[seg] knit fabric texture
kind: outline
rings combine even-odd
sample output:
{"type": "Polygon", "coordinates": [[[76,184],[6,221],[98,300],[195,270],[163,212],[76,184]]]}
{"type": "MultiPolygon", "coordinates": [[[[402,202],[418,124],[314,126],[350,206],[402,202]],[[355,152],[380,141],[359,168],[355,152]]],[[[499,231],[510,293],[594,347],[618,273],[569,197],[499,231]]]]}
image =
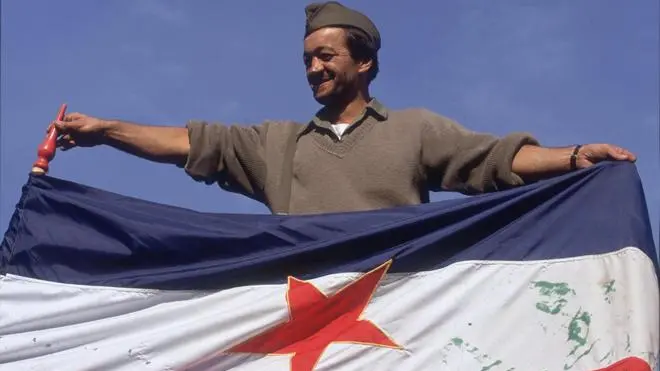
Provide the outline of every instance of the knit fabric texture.
{"type": "Polygon", "coordinates": [[[389,110],[374,98],[359,118],[349,126],[339,140],[329,123],[316,116],[306,124],[289,121],[267,121],[250,125],[227,124],[215,122],[191,121],[187,124],[191,148],[184,170],[195,180],[209,184],[216,183],[225,190],[242,194],[265,204],[275,213],[303,214],[370,210],[429,202],[429,191],[453,191],[470,195],[501,190],[525,184],[512,170],[513,157],[524,144],[538,145],[538,141],[528,133],[512,133],[503,137],[471,131],[450,119],[423,108],[389,110]],[[292,165],[290,200],[285,210],[273,210],[272,204],[282,205],[277,199],[282,193],[280,188],[286,143],[293,130],[298,135],[292,165]]]}

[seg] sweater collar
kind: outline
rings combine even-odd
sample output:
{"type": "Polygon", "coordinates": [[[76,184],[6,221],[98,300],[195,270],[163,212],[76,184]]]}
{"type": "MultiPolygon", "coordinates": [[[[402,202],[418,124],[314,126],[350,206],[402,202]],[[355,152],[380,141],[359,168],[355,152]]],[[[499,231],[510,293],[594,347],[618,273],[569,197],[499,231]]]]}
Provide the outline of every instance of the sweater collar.
{"type": "MultiPolygon", "coordinates": [[[[351,124],[357,123],[363,121],[365,118],[365,116],[370,116],[374,117],[378,121],[383,121],[387,119],[388,115],[388,111],[386,107],[379,101],[375,98],[372,98],[363,111],[351,124]]],[[[320,109],[311,120],[315,125],[329,129],[330,129],[331,125],[329,121],[321,119],[320,117],[324,109],[320,109]]]]}

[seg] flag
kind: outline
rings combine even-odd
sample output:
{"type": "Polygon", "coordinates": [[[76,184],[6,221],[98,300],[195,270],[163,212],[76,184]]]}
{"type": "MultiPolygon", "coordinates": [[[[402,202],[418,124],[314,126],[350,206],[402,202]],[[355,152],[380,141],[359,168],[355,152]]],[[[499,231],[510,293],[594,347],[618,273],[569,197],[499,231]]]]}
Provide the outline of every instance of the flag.
{"type": "Polygon", "coordinates": [[[2,274],[0,284],[0,370],[440,370],[524,371],[531,370],[651,370],[659,360],[660,334],[658,262],[640,179],[633,163],[608,163],[503,192],[385,210],[295,216],[204,213],[129,197],[50,176],[32,176],[28,179],[2,242],[2,274]]]}

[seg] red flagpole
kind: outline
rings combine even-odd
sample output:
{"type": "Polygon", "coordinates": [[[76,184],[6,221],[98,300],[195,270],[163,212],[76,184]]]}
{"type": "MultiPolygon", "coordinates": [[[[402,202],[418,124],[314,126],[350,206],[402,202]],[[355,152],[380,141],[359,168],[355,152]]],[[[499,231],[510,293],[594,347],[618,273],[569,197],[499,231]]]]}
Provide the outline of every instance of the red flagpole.
{"type": "MultiPolygon", "coordinates": [[[[41,175],[47,173],[49,169],[49,163],[55,156],[58,132],[55,126],[51,124],[45,138],[38,148],[37,153],[37,159],[33,165],[32,172],[34,174],[41,175]]],[[[65,113],[67,106],[66,104],[62,104],[57,116],[57,120],[60,121],[64,119],[65,113]]]]}

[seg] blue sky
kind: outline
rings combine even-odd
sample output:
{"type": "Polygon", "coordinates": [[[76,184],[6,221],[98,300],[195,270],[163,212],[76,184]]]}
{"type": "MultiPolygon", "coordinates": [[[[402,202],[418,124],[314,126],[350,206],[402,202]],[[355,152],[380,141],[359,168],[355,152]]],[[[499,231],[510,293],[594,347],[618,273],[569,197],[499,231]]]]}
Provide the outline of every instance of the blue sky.
{"type": "MultiPolygon", "coordinates": [[[[189,118],[250,125],[266,119],[307,120],[318,108],[307,88],[301,56],[305,0],[270,1],[70,0],[2,0],[2,53],[0,157],[0,225],[5,229],[46,129],[62,102],[69,103],[69,112],[78,111],[92,115],[160,125],[184,125],[189,118]]],[[[600,142],[620,144],[640,156],[637,165],[643,181],[657,244],[659,219],[660,181],[658,110],[658,2],[654,0],[618,1],[611,0],[551,1],[416,1],[414,7],[399,1],[377,6],[376,2],[363,0],[344,2],[368,13],[382,32],[381,72],[371,92],[391,108],[425,107],[455,119],[471,129],[502,135],[515,130],[531,131],[546,146],[600,142]]],[[[192,181],[177,167],[150,163],[105,147],[58,153],[50,171],[52,175],[131,196],[203,211],[222,212],[265,213],[267,208],[247,199],[192,181]]],[[[433,195],[433,201],[457,196],[445,193],[433,195]]]]}

